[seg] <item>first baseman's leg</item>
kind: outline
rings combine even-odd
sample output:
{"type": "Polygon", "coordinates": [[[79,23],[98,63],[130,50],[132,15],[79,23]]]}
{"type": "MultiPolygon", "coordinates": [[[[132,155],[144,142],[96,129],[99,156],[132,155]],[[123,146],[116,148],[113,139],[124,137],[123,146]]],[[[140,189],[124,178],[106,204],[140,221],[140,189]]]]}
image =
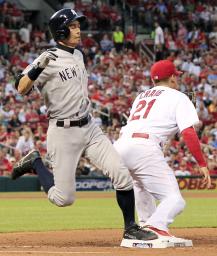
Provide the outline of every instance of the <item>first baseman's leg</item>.
{"type": "MultiPolygon", "coordinates": [[[[153,195],[156,199],[160,201],[160,203],[150,218],[146,221],[145,225],[150,225],[162,230],[168,230],[168,225],[172,223],[177,215],[182,212],[185,206],[185,202],[180,193],[176,179],[173,173],[168,173],[164,172],[161,176],[153,176],[148,179],[146,175],[142,179],[143,184],[147,191],[153,195]]],[[[134,179],[138,178],[136,175],[133,175],[134,179]]],[[[139,179],[141,180],[141,176],[139,179]]]]}
{"type": "MultiPolygon", "coordinates": [[[[141,162],[137,170],[131,172],[134,180],[139,182],[143,184],[144,188],[156,199],[160,201],[160,203],[151,217],[147,220],[146,225],[151,225],[159,229],[168,231],[168,225],[173,222],[175,217],[182,212],[185,206],[185,202],[181,195],[173,170],[170,168],[165,160],[161,149],[153,144],[147,142],[146,144],[142,145],[136,145],[137,151],[142,152],[146,151],[150,150],[151,153],[146,155],[146,159],[142,160],[139,155],[137,158],[136,153],[134,157],[137,162],[140,160],[141,162]],[[150,147],[152,147],[151,151],[150,147]]],[[[135,151],[133,148],[130,150],[135,151]]]]}
{"type": "MultiPolygon", "coordinates": [[[[127,167],[131,170],[131,174],[135,183],[141,188],[142,187],[157,199],[161,201],[156,210],[151,217],[147,220],[146,224],[152,225],[159,229],[167,230],[170,223],[172,223],[176,215],[178,214],[184,209],[185,203],[180,193],[178,185],[176,179],[172,170],[165,161],[164,156],[162,152],[160,147],[154,142],[150,140],[141,141],[141,139],[121,139],[115,145],[115,146],[125,163],[127,167]],[[143,152],[146,152],[145,158],[143,152]]],[[[140,195],[135,197],[137,208],[138,213],[139,211],[140,218],[146,218],[147,214],[142,212],[147,208],[143,209],[140,195]]],[[[138,191],[136,191],[136,195],[138,195],[138,191]]]]}
{"type": "Polygon", "coordinates": [[[83,149],[82,141],[80,132],[79,127],[74,127],[68,128],[56,127],[55,125],[51,125],[51,128],[49,125],[47,140],[48,149],[48,153],[50,157],[53,169],[54,181],[55,185],[48,190],[48,197],[50,201],[58,206],[65,206],[70,205],[74,202],[75,198],[76,185],[75,180],[75,174],[78,162],[82,153],[83,149]],[[73,133],[75,136],[71,137],[73,133]]]}
{"type": "Polygon", "coordinates": [[[97,135],[92,138],[85,151],[86,155],[91,161],[94,164],[102,170],[103,170],[104,174],[110,177],[116,191],[116,195],[118,203],[122,211],[124,217],[125,227],[126,229],[134,224],[135,224],[135,212],[134,208],[135,206],[134,195],[132,181],[130,174],[127,168],[123,164],[118,154],[115,150],[111,143],[98,127],[94,126],[95,133],[91,133],[97,135]]]}
{"type": "Polygon", "coordinates": [[[156,201],[154,197],[146,190],[145,189],[142,183],[138,181],[134,181],[134,187],[135,201],[136,209],[140,226],[144,226],[146,222],[156,210],[156,201]]]}
{"type": "Polygon", "coordinates": [[[173,222],[175,217],[183,211],[185,207],[185,202],[179,190],[177,182],[175,177],[173,173],[169,174],[166,174],[166,176],[163,180],[168,182],[163,184],[162,183],[159,179],[153,179],[152,182],[148,182],[146,185],[147,189],[154,195],[156,199],[160,200],[160,204],[158,205],[156,210],[151,217],[147,220],[146,225],[150,225],[163,230],[168,230],[168,225],[172,223],[173,222]],[[164,188],[166,184],[169,184],[168,188],[164,188]]]}

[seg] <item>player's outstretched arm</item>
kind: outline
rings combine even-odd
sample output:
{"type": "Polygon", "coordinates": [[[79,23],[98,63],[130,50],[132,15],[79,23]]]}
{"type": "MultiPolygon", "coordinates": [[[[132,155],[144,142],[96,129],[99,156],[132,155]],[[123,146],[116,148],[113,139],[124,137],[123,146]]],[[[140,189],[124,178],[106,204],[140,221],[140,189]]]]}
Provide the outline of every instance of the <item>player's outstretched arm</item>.
{"type": "Polygon", "coordinates": [[[22,73],[16,80],[15,86],[18,91],[21,95],[25,95],[32,89],[34,82],[39,76],[48,64],[50,60],[56,61],[56,57],[57,59],[58,57],[54,52],[57,50],[55,49],[49,49],[41,54],[37,59],[37,63],[30,69],[26,75],[22,75],[22,73]]]}
{"type": "Polygon", "coordinates": [[[184,129],[181,133],[186,144],[188,148],[198,163],[200,167],[200,173],[204,176],[203,180],[204,184],[207,184],[207,188],[210,188],[211,186],[211,179],[209,173],[209,171],[201,149],[199,140],[197,135],[193,127],[189,127],[189,128],[184,129]]]}

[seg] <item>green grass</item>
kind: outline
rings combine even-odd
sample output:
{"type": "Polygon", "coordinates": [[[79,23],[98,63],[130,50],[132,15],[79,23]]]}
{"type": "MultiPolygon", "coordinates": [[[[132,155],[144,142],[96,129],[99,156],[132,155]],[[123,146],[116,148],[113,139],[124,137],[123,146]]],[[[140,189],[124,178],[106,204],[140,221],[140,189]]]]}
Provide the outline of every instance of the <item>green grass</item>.
{"type": "MultiPolygon", "coordinates": [[[[20,198],[16,199],[10,198],[6,199],[1,196],[11,194],[1,193],[0,200],[0,232],[34,231],[60,230],[83,229],[117,228],[122,228],[123,223],[122,219],[122,215],[118,207],[114,198],[79,198],[73,206],[63,208],[59,208],[53,205],[45,198],[32,198],[24,199],[20,198]]],[[[176,227],[217,227],[217,205],[216,198],[186,198],[187,206],[184,212],[176,218],[175,223],[171,226],[176,227]]],[[[19,196],[19,192],[15,194],[19,196]]],[[[21,196],[26,194],[21,193],[21,196]]]]}
{"type": "Polygon", "coordinates": [[[18,200],[20,199],[11,199],[7,201],[5,200],[0,202],[0,232],[23,231],[35,231],[58,230],[80,229],[109,228],[116,228],[121,226],[121,216],[113,199],[79,199],[72,207],[58,208],[50,203],[45,199],[36,199],[32,200],[26,199],[18,200]]]}
{"type": "Polygon", "coordinates": [[[186,207],[182,214],[176,217],[175,221],[172,225],[172,227],[217,227],[217,205],[216,198],[186,198],[186,207]]]}
{"type": "Polygon", "coordinates": [[[217,195],[217,190],[215,189],[204,189],[202,190],[181,190],[181,193],[185,194],[184,195],[189,193],[194,194],[213,194],[217,195]]]}

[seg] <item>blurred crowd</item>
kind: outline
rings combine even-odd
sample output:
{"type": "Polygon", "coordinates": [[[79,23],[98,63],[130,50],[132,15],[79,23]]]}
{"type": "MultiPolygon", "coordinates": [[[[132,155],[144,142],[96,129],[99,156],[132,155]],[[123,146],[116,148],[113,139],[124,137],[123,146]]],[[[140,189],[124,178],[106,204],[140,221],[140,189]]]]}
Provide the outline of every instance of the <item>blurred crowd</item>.
{"type": "MultiPolygon", "coordinates": [[[[82,34],[81,47],[85,55],[86,68],[89,74],[89,93],[93,107],[92,115],[113,143],[118,138],[120,129],[126,122],[132,102],[138,93],[151,87],[150,68],[154,61],[139,53],[136,42],[135,23],[140,26],[147,27],[147,32],[153,40],[153,52],[156,60],[166,58],[172,60],[183,73],[179,81],[181,91],[195,91],[197,96],[197,110],[201,123],[196,127],[211,174],[217,174],[217,3],[213,1],[199,1],[189,0],[177,1],[173,0],[167,1],[160,0],[152,1],[127,1],[126,10],[130,10],[129,15],[132,15],[132,23],[123,28],[122,24],[123,16],[119,10],[119,1],[94,1],[90,3],[80,1],[59,1],[62,7],[71,7],[84,13],[89,18],[88,32],[82,34]],[[109,20],[108,24],[98,20],[103,18],[109,20]]],[[[49,161],[46,157],[46,132],[48,124],[45,106],[38,91],[34,90],[29,96],[20,96],[14,88],[15,77],[45,49],[49,47],[53,47],[55,43],[50,37],[47,26],[40,28],[31,24],[25,19],[25,15],[14,5],[2,0],[0,4],[0,139],[0,175],[10,175],[14,163],[33,148],[37,148],[49,166],[49,161]]],[[[165,145],[164,151],[168,162],[177,175],[190,175],[199,174],[197,165],[180,137],[176,137],[165,145]]],[[[102,172],[90,164],[88,160],[82,157],[77,170],[77,176],[102,176],[102,172]]]]}

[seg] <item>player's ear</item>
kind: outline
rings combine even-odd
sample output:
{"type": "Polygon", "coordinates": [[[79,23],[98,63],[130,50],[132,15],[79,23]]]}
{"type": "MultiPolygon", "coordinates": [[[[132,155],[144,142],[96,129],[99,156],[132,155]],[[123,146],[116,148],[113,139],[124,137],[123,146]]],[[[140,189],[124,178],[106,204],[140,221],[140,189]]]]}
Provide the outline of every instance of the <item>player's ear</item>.
{"type": "Polygon", "coordinates": [[[177,80],[176,76],[172,75],[169,79],[169,81],[170,87],[176,89],[177,87],[177,80]]]}

